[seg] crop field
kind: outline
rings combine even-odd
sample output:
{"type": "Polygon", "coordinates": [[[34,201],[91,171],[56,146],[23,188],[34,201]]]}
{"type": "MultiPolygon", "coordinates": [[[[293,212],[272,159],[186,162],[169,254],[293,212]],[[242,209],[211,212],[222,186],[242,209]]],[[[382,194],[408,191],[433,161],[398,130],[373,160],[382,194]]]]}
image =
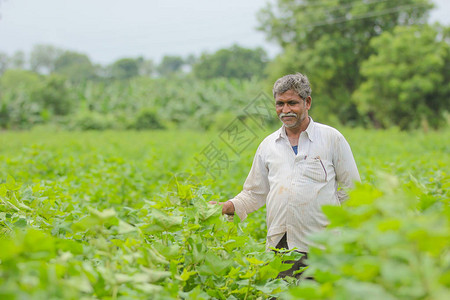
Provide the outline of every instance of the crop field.
{"type": "Polygon", "coordinates": [[[450,130],[402,132],[394,129],[381,131],[339,128],[351,145],[362,179],[345,204],[339,207],[323,207],[331,223],[327,230],[312,238],[320,247],[311,249],[306,273],[315,280],[276,279],[278,273],[286,267],[283,261],[298,256],[291,252],[277,254],[265,250],[265,209],[254,213],[244,222],[229,220],[221,215],[219,207],[209,205],[208,200],[225,201],[239,192],[249,170],[258,144],[270,131],[255,131],[255,138],[232,142],[222,131],[199,132],[178,130],[150,131],[104,131],[70,132],[36,128],[25,132],[0,132],[0,299],[267,299],[273,297],[284,299],[450,299],[450,215],[449,198],[450,176],[450,130]]]}

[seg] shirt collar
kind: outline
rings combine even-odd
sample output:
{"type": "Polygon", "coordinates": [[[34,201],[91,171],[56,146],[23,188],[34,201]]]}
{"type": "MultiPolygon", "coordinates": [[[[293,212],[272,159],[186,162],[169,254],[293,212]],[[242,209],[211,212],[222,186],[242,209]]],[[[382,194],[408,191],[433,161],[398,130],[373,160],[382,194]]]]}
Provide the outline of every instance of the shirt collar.
{"type": "MultiPolygon", "coordinates": [[[[305,131],[310,141],[313,142],[314,138],[315,126],[315,124],[312,118],[310,116],[309,119],[310,121],[307,128],[305,131]]],[[[278,130],[277,139],[282,138],[288,140],[287,133],[286,135],[285,125],[283,124],[281,128],[278,130]]]]}

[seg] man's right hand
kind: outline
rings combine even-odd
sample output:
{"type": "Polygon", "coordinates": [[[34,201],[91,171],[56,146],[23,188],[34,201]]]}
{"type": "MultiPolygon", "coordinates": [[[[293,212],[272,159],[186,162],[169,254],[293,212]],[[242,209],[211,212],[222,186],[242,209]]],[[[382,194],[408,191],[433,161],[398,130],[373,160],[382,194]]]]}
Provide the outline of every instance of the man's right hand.
{"type": "Polygon", "coordinates": [[[235,208],[232,202],[231,201],[221,202],[214,201],[210,201],[209,204],[216,205],[221,205],[222,207],[222,214],[230,215],[234,215],[235,209],[235,208]]]}

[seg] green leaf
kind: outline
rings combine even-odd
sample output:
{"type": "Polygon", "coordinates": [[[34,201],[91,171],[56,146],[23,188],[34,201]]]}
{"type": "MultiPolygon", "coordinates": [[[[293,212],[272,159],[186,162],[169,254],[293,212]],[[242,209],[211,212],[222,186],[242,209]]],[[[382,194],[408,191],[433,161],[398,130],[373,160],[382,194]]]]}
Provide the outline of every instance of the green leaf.
{"type": "Polygon", "coordinates": [[[115,208],[104,209],[106,210],[100,211],[99,211],[91,207],[88,207],[88,209],[92,216],[98,217],[100,220],[105,221],[109,220],[116,217],[116,213],[114,209],[115,208]]]}
{"type": "Polygon", "coordinates": [[[248,257],[246,258],[249,263],[250,261],[250,264],[255,265],[260,265],[264,263],[264,261],[259,260],[254,257],[248,257]]]}
{"type": "Polygon", "coordinates": [[[5,185],[7,190],[14,191],[18,191],[22,185],[16,182],[14,178],[12,176],[8,175],[7,178],[5,185]]]}
{"type": "Polygon", "coordinates": [[[137,230],[137,228],[121,220],[119,220],[119,224],[118,233],[121,234],[126,234],[130,233],[138,231],[137,230]]]}
{"type": "Polygon", "coordinates": [[[27,220],[24,218],[20,218],[19,220],[14,223],[14,226],[19,228],[23,228],[27,226],[27,220]]]}
{"type": "Polygon", "coordinates": [[[185,281],[189,280],[189,278],[193,275],[197,274],[197,272],[195,271],[187,271],[187,269],[183,269],[183,271],[181,275],[180,276],[181,280],[185,281]]]}
{"type": "Polygon", "coordinates": [[[180,229],[183,219],[181,216],[173,216],[169,215],[164,212],[157,209],[153,208],[150,213],[152,222],[151,224],[145,225],[142,228],[145,232],[150,233],[154,233],[166,231],[175,231],[180,229]]]}

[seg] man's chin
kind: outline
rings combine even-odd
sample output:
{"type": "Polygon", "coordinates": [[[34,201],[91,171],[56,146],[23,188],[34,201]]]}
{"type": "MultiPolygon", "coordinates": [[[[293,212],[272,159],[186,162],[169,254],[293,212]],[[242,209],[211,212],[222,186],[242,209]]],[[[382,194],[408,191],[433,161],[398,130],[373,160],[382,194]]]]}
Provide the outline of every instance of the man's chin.
{"type": "Polygon", "coordinates": [[[295,122],[296,123],[291,123],[283,122],[284,126],[287,128],[294,128],[298,126],[299,125],[295,122]]]}

